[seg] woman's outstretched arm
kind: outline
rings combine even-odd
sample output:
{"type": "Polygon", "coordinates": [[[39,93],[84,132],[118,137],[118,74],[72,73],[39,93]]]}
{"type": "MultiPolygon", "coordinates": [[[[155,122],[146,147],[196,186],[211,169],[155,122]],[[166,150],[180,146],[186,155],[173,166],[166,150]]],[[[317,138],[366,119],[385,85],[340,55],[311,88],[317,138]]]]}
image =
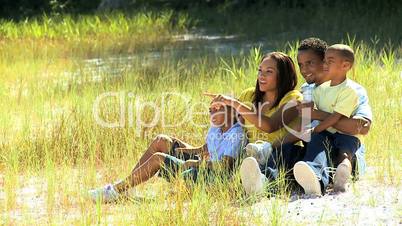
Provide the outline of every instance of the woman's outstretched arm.
{"type": "Polygon", "coordinates": [[[270,117],[263,115],[261,112],[251,108],[245,104],[233,98],[224,95],[216,94],[204,94],[214,98],[214,101],[219,101],[223,103],[236,109],[236,110],[241,116],[259,129],[267,133],[271,133],[281,128],[286,124],[290,123],[293,120],[298,116],[298,112],[296,106],[288,108],[284,112],[284,105],[280,106],[278,110],[270,117]]]}

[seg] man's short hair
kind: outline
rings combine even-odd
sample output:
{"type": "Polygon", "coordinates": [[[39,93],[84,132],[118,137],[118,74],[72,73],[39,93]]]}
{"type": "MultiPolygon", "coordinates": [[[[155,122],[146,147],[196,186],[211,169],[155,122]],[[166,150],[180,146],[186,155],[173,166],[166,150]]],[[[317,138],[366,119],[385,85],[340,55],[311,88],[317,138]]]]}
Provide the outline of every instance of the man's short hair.
{"type": "Polygon", "coordinates": [[[325,52],[328,46],[326,42],[318,38],[312,37],[302,40],[298,48],[298,51],[305,50],[311,50],[319,56],[323,60],[325,56],[325,52]]]}
{"type": "Polygon", "coordinates": [[[355,59],[354,55],[354,51],[353,50],[350,46],[343,44],[335,44],[327,48],[327,52],[329,50],[336,51],[347,61],[348,61],[352,64],[353,64],[355,59]]]}

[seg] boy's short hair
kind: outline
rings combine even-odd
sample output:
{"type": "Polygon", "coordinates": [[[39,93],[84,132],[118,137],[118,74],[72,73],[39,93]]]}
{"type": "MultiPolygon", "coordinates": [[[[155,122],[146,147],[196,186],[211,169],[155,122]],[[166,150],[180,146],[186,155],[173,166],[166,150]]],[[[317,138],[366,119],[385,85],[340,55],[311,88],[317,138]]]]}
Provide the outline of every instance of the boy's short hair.
{"type": "Polygon", "coordinates": [[[298,48],[298,51],[305,50],[310,50],[314,51],[317,55],[319,55],[322,60],[323,60],[325,56],[325,52],[328,46],[326,42],[318,38],[312,37],[302,40],[298,48]]]}
{"type": "Polygon", "coordinates": [[[343,59],[344,57],[344,60],[348,61],[353,65],[355,59],[354,58],[354,53],[353,49],[349,46],[344,44],[335,44],[327,48],[327,52],[329,50],[336,51],[340,54],[343,59]]]}

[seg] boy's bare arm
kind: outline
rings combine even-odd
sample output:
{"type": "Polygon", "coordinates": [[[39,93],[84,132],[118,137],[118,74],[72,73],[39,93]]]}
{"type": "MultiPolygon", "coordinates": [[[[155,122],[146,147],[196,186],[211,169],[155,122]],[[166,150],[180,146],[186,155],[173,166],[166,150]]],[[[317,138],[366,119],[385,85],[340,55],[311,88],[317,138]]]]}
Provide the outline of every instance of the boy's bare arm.
{"type": "Polygon", "coordinates": [[[205,144],[203,145],[198,147],[182,148],[178,148],[174,149],[178,152],[181,152],[191,154],[202,154],[206,152],[208,152],[207,145],[205,144]]]}
{"type": "MultiPolygon", "coordinates": [[[[333,125],[334,128],[344,133],[351,135],[358,135],[356,134],[366,135],[368,132],[370,128],[371,124],[371,122],[362,118],[353,118],[341,117],[341,118],[338,122],[333,125]]],[[[326,112],[316,109],[315,108],[312,112],[312,119],[322,121],[326,118],[331,115],[330,113],[326,112]]]]}
{"type": "Polygon", "coordinates": [[[315,127],[313,132],[314,132],[318,133],[323,131],[334,125],[341,119],[342,116],[343,115],[336,112],[335,112],[331,114],[317,126],[315,127]]]}

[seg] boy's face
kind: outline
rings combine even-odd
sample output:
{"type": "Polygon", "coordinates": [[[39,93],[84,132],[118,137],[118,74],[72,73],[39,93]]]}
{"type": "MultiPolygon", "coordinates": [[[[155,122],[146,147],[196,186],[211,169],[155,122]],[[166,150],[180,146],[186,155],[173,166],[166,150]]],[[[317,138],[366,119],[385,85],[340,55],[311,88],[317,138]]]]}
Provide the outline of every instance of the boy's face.
{"type": "Polygon", "coordinates": [[[325,58],[323,68],[324,73],[330,76],[331,79],[334,76],[339,76],[346,75],[347,71],[351,69],[351,63],[347,61],[340,55],[338,51],[334,50],[327,50],[325,54],[325,58]]]}
{"type": "Polygon", "coordinates": [[[229,120],[228,115],[229,117],[229,112],[228,108],[222,105],[218,104],[212,104],[209,109],[210,115],[210,120],[211,126],[217,127],[221,127],[225,125],[225,120],[229,120]]]}
{"type": "Polygon", "coordinates": [[[301,74],[308,84],[314,83],[322,76],[323,72],[323,61],[319,55],[317,54],[312,50],[301,50],[299,51],[298,52],[297,59],[300,71],[301,74]]]}

